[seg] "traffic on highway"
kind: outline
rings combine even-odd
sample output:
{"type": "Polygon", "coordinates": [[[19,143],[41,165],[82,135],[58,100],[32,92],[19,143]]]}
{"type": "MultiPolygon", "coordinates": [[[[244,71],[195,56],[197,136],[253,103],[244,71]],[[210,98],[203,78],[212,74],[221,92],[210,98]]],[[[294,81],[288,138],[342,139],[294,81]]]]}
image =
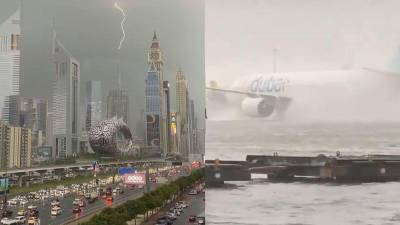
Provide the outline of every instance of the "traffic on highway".
{"type": "Polygon", "coordinates": [[[8,198],[0,206],[2,211],[0,223],[6,225],[29,224],[27,225],[54,224],[67,224],[70,222],[77,221],[94,213],[106,207],[112,207],[128,200],[140,197],[145,191],[153,189],[162,183],[175,178],[182,173],[179,167],[170,168],[165,166],[164,168],[150,169],[147,185],[130,183],[131,181],[137,182],[141,179],[140,172],[135,176],[117,175],[107,177],[102,179],[98,178],[91,181],[78,184],[65,185],[61,185],[54,188],[43,189],[33,192],[26,193],[8,198]]]}

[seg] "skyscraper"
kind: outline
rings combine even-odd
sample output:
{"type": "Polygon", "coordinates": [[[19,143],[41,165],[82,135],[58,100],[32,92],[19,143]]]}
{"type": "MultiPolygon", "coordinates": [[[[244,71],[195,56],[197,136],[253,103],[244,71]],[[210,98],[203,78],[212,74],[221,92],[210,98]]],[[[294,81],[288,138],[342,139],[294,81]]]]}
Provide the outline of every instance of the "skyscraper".
{"type": "Polygon", "coordinates": [[[145,99],[146,105],[145,114],[146,122],[145,126],[146,138],[146,145],[152,147],[157,151],[161,150],[161,134],[160,119],[162,111],[161,104],[162,99],[160,93],[160,89],[162,92],[162,86],[160,82],[160,77],[158,71],[157,71],[154,63],[151,63],[149,67],[145,81],[145,99]]]}
{"type": "MultiPolygon", "coordinates": [[[[7,20],[0,25],[0,108],[4,111],[8,112],[8,96],[13,95],[19,95],[20,71],[20,63],[21,59],[20,55],[21,49],[21,40],[20,17],[20,10],[18,9],[14,14],[10,16],[7,20]]],[[[2,119],[8,123],[10,114],[6,113],[2,113],[2,119]]]]}
{"type": "MultiPolygon", "coordinates": [[[[168,133],[169,127],[168,122],[167,105],[164,87],[164,64],[163,53],[160,47],[156,32],[154,32],[152,42],[148,54],[148,60],[149,68],[148,74],[146,78],[146,87],[149,77],[154,76],[150,74],[155,74],[158,76],[157,81],[158,83],[155,87],[155,84],[148,84],[154,88],[157,88],[158,94],[150,90],[152,98],[147,98],[147,96],[150,96],[146,88],[146,110],[147,108],[147,100],[157,98],[159,98],[158,106],[159,110],[159,113],[153,114],[150,112],[146,112],[146,144],[152,146],[156,146],[160,148],[161,153],[165,155],[168,151],[169,146],[168,141],[168,133]],[[155,127],[158,127],[159,131],[158,137],[156,137],[154,131],[155,127]],[[154,69],[150,69],[153,65],[154,69]],[[154,124],[155,121],[158,124],[154,124]]],[[[156,81],[151,77],[152,82],[156,81]]],[[[154,105],[154,101],[150,101],[153,102],[154,105]]]]}
{"type": "Polygon", "coordinates": [[[176,95],[177,117],[177,133],[178,151],[182,156],[186,158],[188,157],[190,144],[189,142],[188,123],[188,99],[187,82],[185,77],[180,67],[176,75],[176,95]]]}
{"type": "Polygon", "coordinates": [[[117,89],[111,90],[108,95],[107,98],[107,118],[111,118],[115,117],[119,119],[120,118],[122,118],[125,123],[127,123],[128,113],[128,96],[126,90],[124,90],[120,87],[117,89]]]}
{"type": "Polygon", "coordinates": [[[99,81],[88,81],[86,84],[86,127],[86,131],[89,131],[92,126],[99,122],[102,118],[102,99],[101,82],[99,81]]]}
{"type": "Polygon", "coordinates": [[[63,158],[77,154],[78,150],[78,146],[79,130],[78,125],[80,93],[80,64],[72,55],[61,43],[56,37],[55,32],[54,31],[53,40],[53,58],[55,66],[55,81],[53,86],[52,103],[53,132],[54,136],[53,146],[54,156],[58,158],[63,158]]]}

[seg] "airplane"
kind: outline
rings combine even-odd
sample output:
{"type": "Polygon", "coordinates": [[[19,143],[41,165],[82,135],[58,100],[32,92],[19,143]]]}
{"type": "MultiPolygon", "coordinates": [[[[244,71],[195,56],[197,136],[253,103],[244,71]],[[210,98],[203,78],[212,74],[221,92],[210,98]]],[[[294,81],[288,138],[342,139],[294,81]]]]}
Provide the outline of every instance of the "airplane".
{"type": "MultiPolygon", "coordinates": [[[[237,105],[244,114],[250,117],[269,117],[276,116],[281,117],[296,102],[311,109],[316,101],[322,102],[324,104],[329,106],[331,101],[339,106],[348,107],[342,103],[343,99],[351,99],[350,105],[354,105],[366,98],[365,93],[376,92],[380,92],[379,88],[385,87],[387,96],[400,93],[399,75],[389,72],[365,68],[359,69],[354,69],[323,71],[278,73],[262,74],[247,76],[235,81],[229,88],[222,88],[214,81],[210,81],[206,87],[207,93],[207,101],[224,101],[231,105],[237,105]]],[[[377,100],[372,97],[371,102],[377,100]]]]}

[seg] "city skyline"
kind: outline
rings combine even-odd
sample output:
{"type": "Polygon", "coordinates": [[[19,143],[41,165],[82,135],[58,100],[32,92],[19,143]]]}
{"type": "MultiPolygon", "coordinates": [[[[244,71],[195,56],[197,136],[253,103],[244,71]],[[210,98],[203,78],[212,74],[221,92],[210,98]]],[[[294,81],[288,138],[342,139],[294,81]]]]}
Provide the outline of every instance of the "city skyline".
{"type": "MultiPolygon", "coordinates": [[[[141,82],[133,85],[126,85],[131,76],[124,76],[126,69],[123,65],[124,60],[113,61],[111,67],[116,67],[114,74],[118,74],[118,84],[115,88],[115,78],[112,85],[100,79],[95,79],[82,82],[89,76],[82,71],[91,67],[75,56],[85,50],[85,54],[90,54],[90,48],[83,46],[77,50],[74,46],[81,46],[81,41],[68,44],[68,37],[56,22],[56,17],[52,17],[50,44],[52,57],[40,66],[52,72],[52,76],[46,82],[51,81],[50,96],[46,97],[36,97],[39,95],[29,95],[27,90],[23,93],[8,91],[11,95],[3,96],[7,103],[2,115],[2,120],[13,129],[19,127],[27,128],[32,134],[29,141],[35,151],[45,146],[52,146],[52,158],[62,158],[75,157],[82,153],[91,152],[88,141],[90,128],[107,118],[121,118],[130,128],[135,135],[135,140],[146,139],[145,146],[157,147],[162,157],[171,152],[180,152],[187,160],[189,154],[195,152],[195,137],[199,130],[192,125],[193,121],[203,117],[192,110],[202,108],[201,102],[205,99],[195,100],[197,94],[188,87],[190,81],[204,77],[204,74],[198,77],[190,76],[185,81],[185,104],[179,103],[183,99],[173,86],[179,86],[175,79],[169,79],[165,75],[165,68],[171,68],[170,52],[162,50],[156,29],[152,31],[153,36],[146,53],[148,67],[147,76],[141,76],[141,82]],[[175,124],[178,128],[177,142],[171,146],[170,142],[176,142],[171,137],[172,126],[171,119],[171,112],[177,111],[175,124]],[[139,90],[144,88],[146,93],[141,99],[137,96],[133,97],[129,90],[133,88],[139,90]],[[136,107],[145,102],[145,117],[143,118],[143,109],[136,107]],[[149,118],[153,118],[154,128],[149,127],[149,118]],[[140,122],[146,133],[140,132],[140,122]],[[132,122],[131,117],[140,117],[132,122]],[[184,128],[180,130],[181,122],[184,128]]],[[[4,77],[9,80],[16,79],[14,90],[25,89],[19,83],[27,79],[26,73],[20,71],[20,62],[31,63],[36,58],[23,58],[29,56],[29,30],[26,35],[21,21],[28,16],[24,13],[20,13],[21,9],[17,9],[4,23],[14,26],[12,30],[6,26],[5,42],[8,52],[7,62],[18,63],[16,72],[8,71],[4,77]]],[[[189,50],[187,59],[194,58],[195,54],[189,50]]],[[[29,6],[21,2],[20,8],[25,9],[29,6]]],[[[118,48],[116,60],[123,49],[118,48]]],[[[186,60],[179,64],[179,72],[186,60]]],[[[42,84],[39,76],[35,84],[42,84]]],[[[179,39],[176,46],[180,47],[182,40],[179,39]]],[[[193,70],[188,69],[190,74],[196,74],[193,70]]],[[[42,92],[46,87],[36,88],[42,92]]],[[[205,59],[199,59],[200,65],[205,59]]],[[[122,40],[119,47],[124,47],[122,40]]],[[[75,34],[79,35],[79,28],[75,34]]]]}
{"type": "MultiPolygon", "coordinates": [[[[190,42],[194,39],[202,38],[202,23],[199,19],[203,16],[197,11],[195,6],[203,3],[182,4],[185,9],[196,14],[190,20],[196,21],[195,26],[185,26],[179,18],[186,17],[182,10],[172,18],[161,22],[160,10],[164,9],[175,12],[174,5],[181,5],[179,0],[168,4],[155,1],[148,1],[140,3],[140,7],[152,8],[147,14],[131,12],[136,10],[131,3],[122,1],[121,6],[127,13],[126,30],[126,39],[119,51],[115,50],[116,44],[120,37],[119,23],[121,14],[112,9],[112,5],[107,5],[105,1],[95,6],[100,8],[111,18],[107,23],[112,31],[108,40],[100,39],[97,43],[92,37],[88,43],[88,35],[98,32],[98,37],[104,37],[99,30],[92,26],[86,26],[88,21],[82,20],[85,25],[79,23],[72,29],[76,30],[75,34],[82,34],[78,40],[76,35],[66,31],[70,29],[66,24],[70,23],[64,19],[69,16],[62,12],[54,13],[62,6],[74,10],[78,9],[77,17],[82,18],[87,15],[79,14],[81,9],[87,7],[86,3],[78,6],[73,4],[60,1],[48,1],[42,0],[39,5],[46,3],[49,12],[42,15],[35,15],[31,12],[38,6],[23,0],[22,15],[22,30],[24,34],[23,49],[24,64],[22,69],[21,86],[23,90],[22,95],[43,97],[48,98],[51,93],[46,90],[52,86],[48,82],[51,71],[47,66],[40,68],[34,65],[34,61],[42,65],[48,65],[48,55],[50,51],[48,40],[51,36],[53,27],[64,45],[77,59],[81,64],[82,84],[90,80],[100,80],[103,85],[103,101],[105,102],[105,96],[110,90],[115,88],[117,82],[113,74],[122,74],[123,86],[128,91],[130,113],[128,121],[129,125],[139,136],[144,137],[144,129],[141,121],[141,112],[144,108],[144,102],[134,101],[144,97],[144,87],[137,86],[129,84],[139,84],[143,79],[143,75],[147,69],[145,55],[152,35],[155,29],[162,40],[167,59],[165,70],[166,80],[172,80],[176,69],[180,66],[184,68],[192,68],[191,82],[203,84],[204,78],[204,56],[202,48],[203,43],[199,41],[197,46],[193,46],[190,42]],[[28,86],[34,75],[42,87],[39,91],[28,86]],[[134,24],[133,17],[137,18],[139,16],[147,19],[140,26],[134,24]],[[33,59],[32,54],[38,47],[42,48],[38,56],[33,59]],[[27,25],[35,21],[40,23],[31,26],[27,25]],[[191,46],[190,51],[185,51],[186,46],[191,46]],[[43,38],[38,39],[38,31],[43,38]],[[102,48],[97,46],[101,40],[102,48]],[[35,75],[41,69],[40,75],[35,75]]],[[[196,86],[193,90],[197,104],[204,106],[203,89],[196,86]]],[[[174,83],[171,83],[171,98],[175,98],[174,83]]],[[[197,115],[200,119],[204,113],[200,105],[197,115]]],[[[11,12],[11,6],[0,10],[1,17],[3,11],[11,12]]],[[[16,8],[19,4],[9,3],[5,0],[1,0],[8,3],[16,8]]],[[[84,104],[84,95],[81,95],[80,104],[84,104]]],[[[81,93],[85,92],[84,86],[80,85],[81,93]]],[[[171,101],[171,107],[174,108],[175,101],[171,101]]],[[[103,104],[103,111],[105,111],[105,104],[103,104]]],[[[93,12],[91,8],[89,12],[93,12]]]]}

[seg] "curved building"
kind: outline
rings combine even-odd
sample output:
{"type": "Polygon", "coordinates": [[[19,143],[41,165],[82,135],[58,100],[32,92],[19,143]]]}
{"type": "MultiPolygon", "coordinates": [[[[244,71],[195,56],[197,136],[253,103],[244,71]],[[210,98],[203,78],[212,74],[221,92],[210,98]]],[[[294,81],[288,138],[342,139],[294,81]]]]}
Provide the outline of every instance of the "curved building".
{"type": "Polygon", "coordinates": [[[99,123],[91,128],[89,132],[89,142],[91,147],[96,153],[105,154],[112,154],[122,152],[127,152],[133,148],[132,134],[126,123],[121,119],[116,119],[116,117],[99,122],[99,123]]]}

